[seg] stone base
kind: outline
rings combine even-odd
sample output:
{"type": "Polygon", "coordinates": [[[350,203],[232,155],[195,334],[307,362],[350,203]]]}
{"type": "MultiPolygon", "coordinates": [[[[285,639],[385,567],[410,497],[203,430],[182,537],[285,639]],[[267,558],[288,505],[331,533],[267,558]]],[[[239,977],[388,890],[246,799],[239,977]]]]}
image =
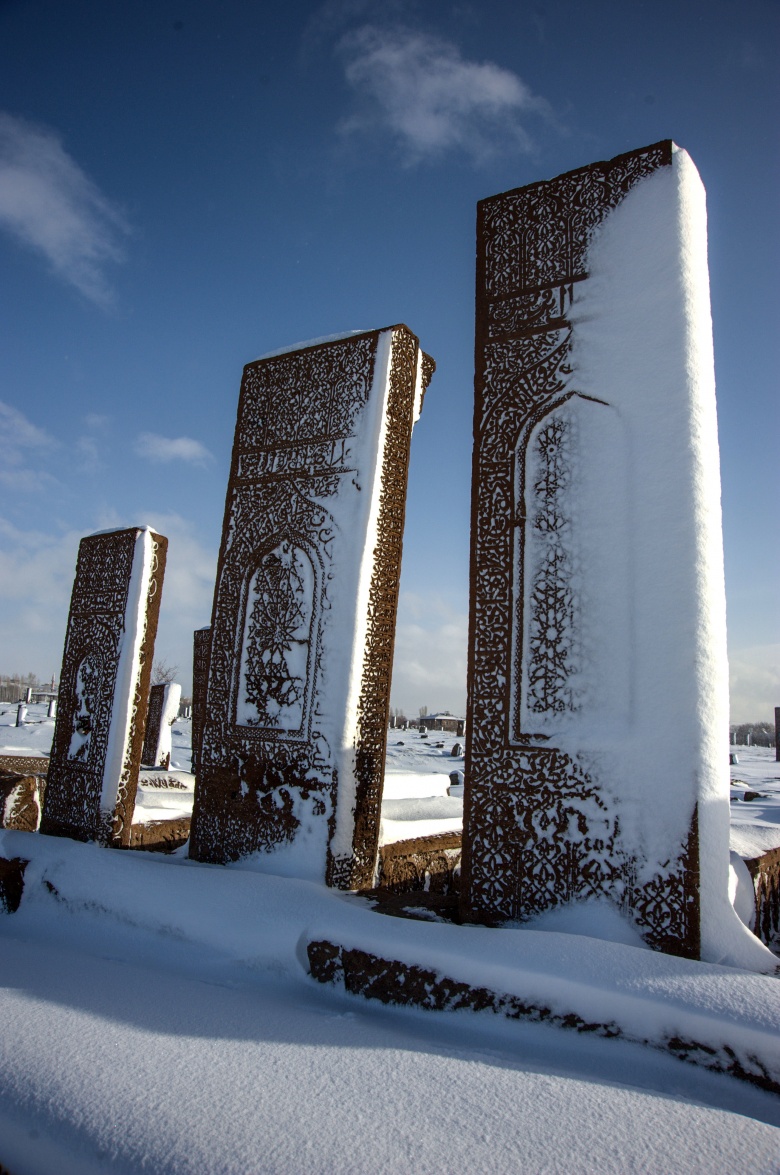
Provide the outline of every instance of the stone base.
{"type": "Polygon", "coordinates": [[[28,861],[20,858],[0,858],[0,910],[8,914],[18,911],[24,888],[24,874],[28,861]]]}
{"type": "Polygon", "coordinates": [[[459,890],[461,854],[461,833],[450,833],[401,841],[381,846],[379,850],[379,868],[378,887],[384,891],[400,894],[423,891],[438,894],[456,894],[459,890]]]}
{"type": "Polygon", "coordinates": [[[777,951],[780,946],[780,847],[769,851],[756,858],[744,861],[753,879],[756,892],[756,920],[754,933],[770,948],[777,951]]]}
{"type": "Polygon", "coordinates": [[[174,819],[132,824],[131,829],[129,848],[146,851],[170,853],[183,846],[189,838],[191,820],[189,816],[174,819]]]}

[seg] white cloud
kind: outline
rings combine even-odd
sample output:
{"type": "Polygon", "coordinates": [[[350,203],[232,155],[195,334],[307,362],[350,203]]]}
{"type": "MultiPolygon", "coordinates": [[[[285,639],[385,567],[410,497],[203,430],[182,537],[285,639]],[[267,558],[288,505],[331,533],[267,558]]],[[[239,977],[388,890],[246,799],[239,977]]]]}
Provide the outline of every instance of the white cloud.
{"type": "Polygon", "coordinates": [[[216,549],[208,550],[200,541],[197,525],[175,513],[161,514],[139,512],[138,517],[124,517],[111,510],[94,517],[82,532],[46,533],[18,528],[0,516],[0,672],[33,672],[43,679],[59,673],[79,542],[84,535],[100,529],[150,524],[169,540],[156,653],[181,668],[178,679],[187,693],[191,688],[193,630],[210,623],[216,565],[216,549]]]}
{"type": "Polygon", "coordinates": [[[468,617],[439,596],[423,596],[410,592],[402,592],[399,601],[392,686],[392,704],[405,710],[408,717],[416,716],[420,707],[426,705],[431,712],[447,709],[461,715],[465,714],[466,674],[468,617]]]}
{"type": "Polygon", "coordinates": [[[774,707],[780,705],[780,646],[776,643],[729,651],[730,698],[730,719],[732,723],[760,721],[774,722],[774,707]]]}
{"type": "Polygon", "coordinates": [[[38,491],[54,480],[46,469],[30,467],[30,459],[37,464],[58,445],[55,439],[28,419],[22,412],[4,401],[0,401],[0,435],[3,439],[2,460],[0,464],[0,485],[27,494],[38,491]]]}
{"type": "Polygon", "coordinates": [[[158,462],[168,462],[178,460],[203,465],[213,459],[211,453],[198,441],[189,437],[166,438],[154,433],[144,432],[139,435],[134,447],[136,454],[150,460],[158,462]]]}
{"type": "Polygon", "coordinates": [[[33,672],[43,679],[59,673],[70,596],[75,570],[77,552],[80,535],[72,531],[62,534],[46,534],[31,530],[22,530],[0,517],[0,646],[3,672],[33,672]]]}
{"type": "Polygon", "coordinates": [[[93,301],[104,306],[112,302],[112,293],[104,271],[107,263],[122,260],[121,236],[129,230],[117,206],[107,199],[64,149],[55,131],[0,112],[0,226],[47,259],[55,273],[93,301]]]}
{"type": "Polygon", "coordinates": [[[345,134],[383,128],[391,131],[410,163],[457,148],[479,160],[508,147],[528,150],[532,144],[521,118],[535,114],[550,115],[549,103],[534,94],[516,74],[493,63],[466,60],[451,42],[403,27],[387,29],[368,24],[346,35],[339,43],[348,83],[367,103],[366,108],[340,124],[345,134]]]}

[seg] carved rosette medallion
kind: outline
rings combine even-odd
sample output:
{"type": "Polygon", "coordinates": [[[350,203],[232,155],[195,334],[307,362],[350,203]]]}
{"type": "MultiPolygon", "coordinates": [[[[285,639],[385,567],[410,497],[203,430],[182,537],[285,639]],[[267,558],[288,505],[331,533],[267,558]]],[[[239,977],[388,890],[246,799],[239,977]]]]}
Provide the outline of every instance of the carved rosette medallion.
{"type": "Polygon", "coordinates": [[[167,550],[167,539],[155,533],[134,528],[90,536],[81,541],[65,641],[57,716],[41,828],[42,832],[123,846],[128,845],[145,731],[146,709],[167,550]],[[131,580],[143,598],[131,597],[131,580]],[[129,671],[120,679],[120,661],[129,671]]]}
{"type": "Polygon", "coordinates": [[[322,824],[322,872],[330,884],[349,888],[370,882],[375,867],[410,438],[418,398],[434,367],[409,330],[400,326],[308,347],[247,365],[242,382],[211,629],[207,685],[190,852],[195,859],[223,862],[293,844],[301,834],[302,822],[322,824]],[[349,851],[324,851],[335,830],[340,764],[349,752],[355,792],[349,851]],[[345,601],[358,587],[369,532],[368,489],[378,477],[376,530],[365,603],[345,601]],[[348,678],[355,658],[349,650],[363,624],[356,730],[347,731],[348,678]],[[384,375],[377,372],[381,339],[391,335],[387,401],[384,375]],[[382,443],[367,439],[383,411],[382,443]]]}
{"type": "Polygon", "coordinates": [[[543,732],[546,716],[577,709],[576,676],[579,663],[576,549],[571,540],[567,498],[576,438],[571,434],[576,414],[566,410],[573,391],[569,313],[577,284],[587,280],[586,257],[593,232],[639,180],[672,163],[672,145],[669,141],[482,201],[478,209],[476,355],[472,512],[466,811],[464,817],[463,914],[479,921],[525,920],[563,901],[606,896],[630,911],[648,942],[657,947],[694,956],[699,952],[695,815],[690,835],[649,880],[621,843],[618,814],[592,770],[556,748],[543,732]]]}

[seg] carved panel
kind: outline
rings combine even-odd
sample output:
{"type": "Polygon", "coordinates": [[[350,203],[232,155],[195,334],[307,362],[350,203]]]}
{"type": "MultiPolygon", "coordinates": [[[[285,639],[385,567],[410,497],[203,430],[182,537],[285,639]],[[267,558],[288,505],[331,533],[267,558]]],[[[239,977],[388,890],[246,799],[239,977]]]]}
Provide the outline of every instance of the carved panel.
{"type": "Polygon", "coordinates": [[[162,723],[165,694],[165,685],[159,684],[151,687],[149,697],[141,763],[151,766],[159,766],[157,753],[162,723]]]}
{"type": "Polygon", "coordinates": [[[672,163],[672,144],[666,142],[483,201],[478,212],[477,328],[472,511],[467,783],[464,829],[463,914],[475,920],[527,919],[560,902],[604,894],[631,912],[650,943],[693,956],[698,952],[698,911],[691,840],[670,849],[669,859],[649,881],[623,845],[616,806],[599,782],[597,769],[558,751],[541,733],[543,716],[577,709],[574,681],[580,660],[576,564],[577,554],[568,537],[567,497],[577,443],[567,401],[574,391],[569,316],[576,284],[587,280],[586,257],[593,232],[639,180],[672,163]],[[539,727],[526,726],[538,714],[539,727]]]}
{"type": "Polygon", "coordinates": [[[58,708],[41,831],[52,834],[125,845],[129,840],[144,733],[146,707],[168,540],[153,532],[133,529],[85,537],[80,545],[63,658],[58,708]],[[142,620],[136,632],[138,600],[130,595],[131,581],[135,575],[136,590],[142,593],[142,620]],[[121,656],[129,668],[123,688],[117,684],[121,656]],[[148,560],[144,562],[144,544],[149,543],[148,560]],[[118,692],[122,688],[129,691],[126,697],[118,692]]]}

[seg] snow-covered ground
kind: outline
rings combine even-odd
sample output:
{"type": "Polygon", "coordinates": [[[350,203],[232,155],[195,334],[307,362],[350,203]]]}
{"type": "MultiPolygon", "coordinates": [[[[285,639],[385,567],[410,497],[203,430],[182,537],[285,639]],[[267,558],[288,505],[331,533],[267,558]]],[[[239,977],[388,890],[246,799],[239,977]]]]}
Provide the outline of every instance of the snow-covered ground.
{"type": "Polygon", "coordinates": [[[305,974],[305,942],[322,937],[364,945],[547,1005],[618,1024],[628,1036],[660,1041],[672,1034],[758,1056],[770,1070],[780,1067],[780,982],[569,934],[523,930],[494,931],[384,918],[353,897],[300,881],[141,853],[118,853],[34,834],[0,833],[0,855],[27,857],[26,896],[18,913],[1,920],[0,1161],[17,1175],[106,1172],[449,1172],[462,1169],[497,1172],[776,1172],[780,1155],[780,1103],[761,1090],[634,1043],[466,1012],[434,1013],[383,1007],[315,983],[305,974]]]}
{"type": "MultiPolygon", "coordinates": [[[[499,931],[383,918],[359,899],[309,883],[255,872],[251,861],[228,869],[147,853],[118,853],[34,834],[0,833],[0,856],[29,858],[24,902],[16,914],[0,919],[0,1162],[16,1175],[116,1173],[385,1172],[616,1172],[776,1173],[780,1168],[780,1101],[754,1086],[676,1059],[656,1046],[675,1035],[722,1051],[724,1044],[780,1074],[780,981],[727,968],[676,959],[631,944],[600,908],[576,924],[499,931]],[[608,1039],[483,1013],[420,1011],[386,1007],[313,982],[305,968],[305,943],[327,938],[433,968],[437,972],[620,1027],[625,1039],[608,1039]]],[[[420,802],[458,804],[446,794],[449,772],[463,765],[448,753],[455,737],[391,731],[384,820],[412,827],[420,802]]],[[[769,798],[732,804],[749,828],[780,827],[780,782],[773,752],[741,748],[734,775],[769,798]]],[[[53,730],[43,708],[29,707],[30,726],[11,729],[16,707],[0,706],[1,752],[47,752],[53,730]]],[[[172,761],[189,768],[189,722],[174,724],[172,761]]]]}
{"type": "MultiPolygon", "coordinates": [[[[449,796],[450,773],[464,768],[464,755],[451,756],[456,742],[463,748],[464,738],[445,732],[430,732],[425,738],[416,730],[389,730],[388,739],[381,839],[383,843],[457,830],[462,829],[462,796],[449,796]]],[[[731,766],[731,846],[746,859],[780,846],[780,763],[776,762],[774,749],[755,747],[729,747],[739,762],[731,766]],[[757,793],[757,798],[744,800],[745,794],[757,793]]],[[[142,772],[135,820],[139,822],[177,817],[191,812],[193,783],[191,771],[191,719],[180,719],[173,723],[171,769],[176,786],[167,794],[151,783],[160,772],[142,772]]],[[[0,702],[0,754],[49,755],[55,720],[46,718],[46,704],[28,705],[26,725],[16,728],[16,705],[0,702]]]]}

